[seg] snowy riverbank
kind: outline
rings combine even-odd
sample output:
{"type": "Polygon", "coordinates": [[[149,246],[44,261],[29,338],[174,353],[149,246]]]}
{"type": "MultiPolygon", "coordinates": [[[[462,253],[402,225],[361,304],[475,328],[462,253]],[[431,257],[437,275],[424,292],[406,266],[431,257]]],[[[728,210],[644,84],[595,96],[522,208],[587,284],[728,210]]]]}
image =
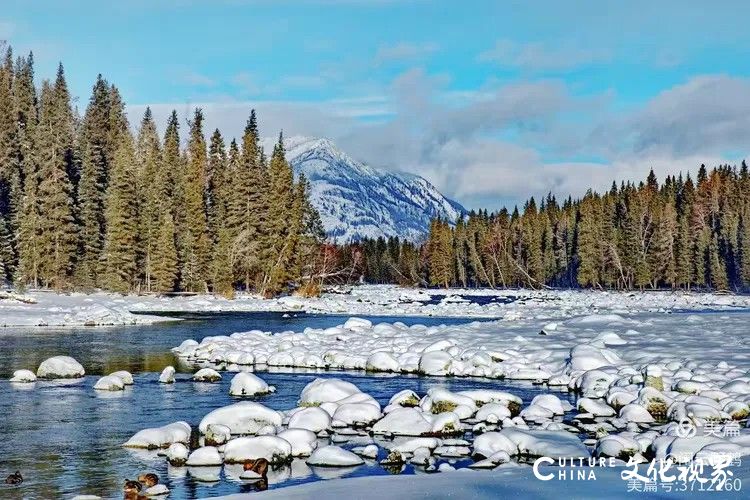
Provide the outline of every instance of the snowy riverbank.
{"type": "Polygon", "coordinates": [[[0,299],[0,326],[65,326],[147,324],[172,318],[157,317],[159,312],[306,312],[311,313],[380,316],[429,316],[491,318],[513,320],[534,317],[564,318],[603,312],[625,313],[715,309],[720,310],[750,307],[750,296],[721,295],[709,293],[661,292],[606,292],[579,290],[505,290],[471,289],[427,290],[389,286],[368,285],[354,288],[347,294],[327,293],[318,298],[283,297],[276,299],[264,299],[251,295],[240,295],[233,301],[211,295],[199,295],[188,297],[126,296],[104,293],[82,294],[57,294],[50,292],[32,291],[24,295],[23,301],[10,297],[0,299]],[[133,313],[155,313],[147,315],[133,313]]]}

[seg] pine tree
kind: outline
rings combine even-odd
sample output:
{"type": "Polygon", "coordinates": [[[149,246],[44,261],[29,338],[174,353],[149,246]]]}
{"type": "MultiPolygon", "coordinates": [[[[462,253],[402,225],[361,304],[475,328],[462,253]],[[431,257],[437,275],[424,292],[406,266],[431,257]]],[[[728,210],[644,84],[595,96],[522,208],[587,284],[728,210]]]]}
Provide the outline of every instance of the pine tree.
{"type": "Polygon", "coordinates": [[[208,286],[210,255],[210,241],[205,200],[206,173],[207,167],[207,155],[205,139],[203,135],[203,115],[201,110],[197,109],[191,122],[187,154],[187,163],[185,185],[185,196],[184,200],[186,220],[185,229],[186,231],[183,250],[184,256],[182,275],[184,289],[191,291],[207,291],[208,286]]]}
{"type": "Polygon", "coordinates": [[[75,225],[73,191],[69,175],[71,169],[73,122],[62,67],[60,66],[54,87],[45,81],[42,88],[39,123],[37,130],[36,146],[39,159],[39,241],[40,255],[38,273],[44,284],[59,289],[67,286],[76,250],[77,230],[75,225]]]}
{"type": "Polygon", "coordinates": [[[157,243],[154,248],[153,254],[151,260],[151,277],[152,283],[151,288],[156,291],[167,292],[174,290],[178,277],[178,267],[179,263],[177,249],[175,242],[175,227],[172,215],[169,210],[164,210],[161,214],[157,243]]]}
{"type": "Polygon", "coordinates": [[[267,177],[264,163],[261,158],[257,123],[255,111],[252,110],[243,134],[240,163],[234,173],[234,184],[236,193],[232,200],[229,218],[237,280],[243,282],[246,289],[250,289],[257,276],[264,268],[261,258],[261,250],[268,245],[262,238],[267,219],[267,177]]]}
{"type": "Polygon", "coordinates": [[[295,244],[296,232],[298,232],[302,214],[302,204],[298,204],[295,211],[293,179],[292,169],[286,160],[282,134],[280,135],[272,156],[268,170],[269,184],[267,195],[269,200],[266,233],[265,272],[261,294],[268,296],[276,295],[283,287],[290,277],[288,268],[295,244]]]}
{"type": "Polygon", "coordinates": [[[167,180],[162,168],[162,159],[160,142],[150,108],[147,108],[141,121],[136,148],[136,191],[138,210],[138,231],[139,235],[138,254],[140,277],[147,291],[151,291],[153,283],[153,256],[159,242],[160,224],[162,220],[162,212],[170,210],[167,201],[168,197],[167,180]]]}
{"type": "Polygon", "coordinates": [[[80,221],[79,262],[77,266],[76,280],[80,286],[91,287],[98,285],[98,274],[105,230],[104,201],[111,160],[110,127],[110,91],[108,83],[99,75],[94,85],[91,97],[84,116],[81,133],[83,154],[82,168],[78,192],[79,216],[80,221]]]}
{"type": "Polygon", "coordinates": [[[600,286],[600,278],[603,260],[602,235],[601,223],[602,219],[601,201],[589,191],[581,202],[578,226],[578,253],[580,261],[578,269],[577,280],[580,285],[596,287],[600,286]]]}
{"type": "Polygon", "coordinates": [[[126,130],[117,134],[118,145],[112,162],[105,202],[105,222],[106,230],[102,257],[103,263],[102,283],[106,289],[125,293],[133,289],[136,281],[137,273],[138,225],[136,181],[136,167],[134,145],[130,133],[126,130]]]}
{"type": "Polygon", "coordinates": [[[185,263],[185,244],[184,240],[186,233],[185,190],[185,181],[184,162],[180,152],[179,122],[176,111],[173,110],[167,122],[163,143],[163,163],[162,170],[166,177],[166,185],[168,189],[165,201],[168,205],[174,230],[173,239],[177,254],[177,280],[180,288],[184,282],[184,278],[181,273],[185,263]]]}

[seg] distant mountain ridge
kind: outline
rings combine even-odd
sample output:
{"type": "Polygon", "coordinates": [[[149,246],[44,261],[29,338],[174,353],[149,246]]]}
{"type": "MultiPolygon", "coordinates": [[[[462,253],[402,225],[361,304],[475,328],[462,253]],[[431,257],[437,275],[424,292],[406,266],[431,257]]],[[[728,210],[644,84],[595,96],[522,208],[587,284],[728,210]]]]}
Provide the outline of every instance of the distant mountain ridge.
{"type": "Polygon", "coordinates": [[[402,239],[419,241],[427,234],[431,218],[438,217],[452,221],[467,211],[460,204],[443,196],[430,182],[420,176],[377,169],[355,160],[340,150],[329,139],[294,136],[285,139],[287,158],[297,175],[304,173],[311,185],[311,201],[320,213],[328,237],[339,243],[371,238],[397,236],[402,239]]]}

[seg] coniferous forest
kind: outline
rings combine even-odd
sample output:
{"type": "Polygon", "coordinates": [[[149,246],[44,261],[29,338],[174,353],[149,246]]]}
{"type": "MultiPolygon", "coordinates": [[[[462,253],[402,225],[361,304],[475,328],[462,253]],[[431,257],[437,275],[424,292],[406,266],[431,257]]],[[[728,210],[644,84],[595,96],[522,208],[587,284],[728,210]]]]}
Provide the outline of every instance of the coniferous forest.
{"type": "Polygon", "coordinates": [[[324,283],[368,282],[441,287],[585,287],[615,289],[683,289],[746,290],[750,285],[750,174],[744,160],[739,168],[725,165],[709,170],[702,164],[694,181],[690,174],[667,177],[661,185],[652,171],[642,183],[614,182],[607,193],[587,192],[583,198],[559,201],[551,194],[538,202],[530,198],[521,209],[472,212],[457,221],[433,220],[426,241],[417,243],[383,238],[339,245],[326,244],[321,220],[308,197],[308,183],[302,175],[296,181],[285,154],[281,135],[269,158],[261,146],[256,112],[251,111],[242,138],[226,140],[218,129],[208,134],[200,108],[182,126],[174,110],[161,137],[149,108],[135,127],[130,125],[119,90],[99,75],[83,112],[74,108],[61,64],[54,80],[35,85],[33,56],[14,58],[10,47],[4,49],[0,71],[0,280],[23,287],[131,292],[213,292],[231,296],[235,290],[249,290],[270,296],[301,287],[304,293],[316,293],[324,283]]]}
{"type": "Polygon", "coordinates": [[[98,288],[122,292],[211,291],[231,296],[235,289],[253,290],[267,296],[278,294],[293,285],[304,286],[315,265],[323,235],[322,223],[307,197],[308,182],[302,177],[296,180],[286,159],[281,135],[269,158],[260,145],[256,114],[252,110],[240,142],[225,139],[217,129],[207,140],[202,111],[196,109],[183,130],[174,111],[161,138],[148,108],[136,127],[131,128],[119,90],[99,75],[82,115],[73,107],[62,64],[53,80],[35,87],[33,55],[14,59],[10,47],[4,49],[0,71],[0,279],[22,288],[26,286],[89,290],[98,288]]]}
{"type": "Polygon", "coordinates": [[[613,184],[610,190],[602,194],[590,191],[581,199],[567,199],[561,203],[551,194],[539,203],[532,197],[525,203],[522,211],[474,212],[459,221],[432,220],[428,240],[420,246],[394,239],[371,240],[342,247],[338,257],[349,265],[360,267],[367,281],[446,287],[585,287],[615,289],[676,289],[747,290],[750,285],[750,173],[744,160],[739,168],[726,165],[708,170],[702,164],[694,181],[690,175],[668,176],[661,186],[652,171],[644,182],[613,184]]]}

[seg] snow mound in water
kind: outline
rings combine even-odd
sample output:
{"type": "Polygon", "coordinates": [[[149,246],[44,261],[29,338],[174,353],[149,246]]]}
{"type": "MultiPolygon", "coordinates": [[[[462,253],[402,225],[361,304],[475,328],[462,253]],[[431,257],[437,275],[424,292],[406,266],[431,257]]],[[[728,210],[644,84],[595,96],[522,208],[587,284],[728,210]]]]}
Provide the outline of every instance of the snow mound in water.
{"type": "Polygon", "coordinates": [[[235,396],[252,396],[266,394],[276,391],[274,387],[269,385],[259,377],[249,372],[239,372],[232,378],[230,389],[230,395],[235,396]]]}
{"type": "Polygon", "coordinates": [[[285,439],[275,436],[258,436],[254,437],[241,437],[233,439],[226,444],[224,451],[224,463],[243,463],[248,460],[252,460],[260,458],[265,458],[272,464],[279,464],[288,462],[292,456],[292,445],[285,439]]]}
{"type": "Polygon", "coordinates": [[[166,448],[175,443],[181,443],[185,444],[189,443],[191,428],[186,422],[180,421],[156,428],[148,428],[140,431],[133,436],[123,445],[124,447],[154,449],[161,448],[166,448]]]}
{"type": "Polygon", "coordinates": [[[49,379],[57,379],[80,378],[85,375],[85,371],[82,365],[73,358],[68,356],[54,356],[43,361],[38,368],[36,374],[38,378],[49,379]]]}
{"type": "Polygon", "coordinates": [[[217,382],[222,379],[222,375],[215,370],[211,368],[202,368],[193,375],[192,379],[197,382],[217,382]]]}
{"type": "Polygon", "coordinates": [[[366,462],[357,455],[338,446],[324,446],[314,451],[307,460],[308,465],[317,465],[325,467],[351,467],[357,465],[361,465],[366,462]]]}
{"type": "Polygon", "coordinates": [[[115,376],[109,375],[100,378],[94,386],[94,390],[111,391],[121,391],[125,389],[125,385],[122,379],[115,376]]]}
{"type": "Polygon", "coordinates": [[[218,424],[223,425],[230,429],[231,434],[235,435],[242,434],[255,434],[261,429],[266,426],[280,426],[282,423],[282,415],[278,412],[256,402],[241,402],[216,409],[206,415],[201,421],[199,425],[199,429],[201,433],[205,434],[210,424],[218,424]]]}
{"type": "Polygon", "coordinates": [[[30,370],[23,369],[14,371],[12,378],[8,381],[16,383],[31,383],[37,381],[37,376],[30,370]]]}
{"type": "Polygon", "coordinates": [[[186,463],[187,466],[213,466],[222,465],[223,461],[222,458],[217,449],[211,446],[206,446],[194,450],[189,456],[186,463]]]}

